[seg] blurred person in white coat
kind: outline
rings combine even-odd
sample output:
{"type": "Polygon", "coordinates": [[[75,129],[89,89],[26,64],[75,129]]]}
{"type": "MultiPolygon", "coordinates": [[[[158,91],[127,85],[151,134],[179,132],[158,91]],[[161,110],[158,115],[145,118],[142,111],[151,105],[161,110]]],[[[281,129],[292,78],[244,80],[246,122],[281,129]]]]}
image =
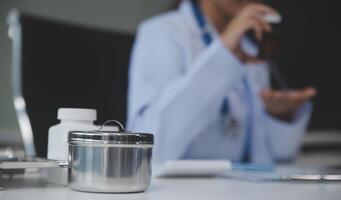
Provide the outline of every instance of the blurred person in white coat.
{"type": "Polygon", "coordinates": [[[292,160],[298,153],[309,120],[312,107],[309,101],[316,93],[314,88],[284,91],[271,89],[270,84],[269,64],[256,58],[258,51],[258,46],[247,37],[246,33],[251,30],[255,33],[257,39],[261,40],[265,32],[271,31],[271,25],[266,21],[264,16],[269,14],[278,15],[277,11],[262,3],[258,0],[183,0],[178,9],[152,18],[147,20],[140,25],[132,54],[129,79],[128,128],[135,131],[153,133],[155,137],[155,146],[153,154],[153,161],[158,163],[170,160],[187,159],[228,159],[234,162],[272,163],[283,160],[292,160]]]}

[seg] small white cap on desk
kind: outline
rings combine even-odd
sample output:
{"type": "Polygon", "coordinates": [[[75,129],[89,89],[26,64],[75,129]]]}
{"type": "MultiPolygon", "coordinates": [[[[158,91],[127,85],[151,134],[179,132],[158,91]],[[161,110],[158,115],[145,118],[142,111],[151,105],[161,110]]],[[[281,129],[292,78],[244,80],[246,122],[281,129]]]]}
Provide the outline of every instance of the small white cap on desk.
{"type": "Polygon", "coordinates": [[[94,109],[90,109],[72,108],[59,108],[58,111],[58,119],[61,120],[78,120],[95,121],[97,118],[97,111],[94,109]]]}
{"type": "Polygon", "coordinates": [[[267,14],[269,15],[265,15],[264,18],[266,22],[273,24],[277,24],[281,23],[282,19],[282,16],[278,14],[267,14]]]}

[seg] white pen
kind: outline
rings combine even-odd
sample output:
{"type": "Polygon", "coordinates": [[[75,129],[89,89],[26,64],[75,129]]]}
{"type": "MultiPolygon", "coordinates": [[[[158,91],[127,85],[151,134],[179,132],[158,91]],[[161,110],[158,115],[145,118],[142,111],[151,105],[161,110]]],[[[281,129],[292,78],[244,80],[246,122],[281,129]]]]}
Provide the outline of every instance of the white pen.
{"type": "Polygon", "coordinates": [[[282,16],[278,14],[268,14],[264,16],[265,21],[272,24],[277,24],[281,23],[282,19],[282,16]]]}

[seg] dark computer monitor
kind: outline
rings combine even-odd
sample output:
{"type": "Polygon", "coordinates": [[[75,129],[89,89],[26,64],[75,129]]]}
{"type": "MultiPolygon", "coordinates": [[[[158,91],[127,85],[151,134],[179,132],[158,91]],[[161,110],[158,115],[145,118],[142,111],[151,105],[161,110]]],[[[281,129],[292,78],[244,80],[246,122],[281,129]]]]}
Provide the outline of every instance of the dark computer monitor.
{"type": "Polygon", "coordinates": [[[54,124],[58,123],[57,116],[57,111],[60,107],[83,108],[95,108],[98,112],[98,125],[109,119],[115,119],[125,123],[126,117],[127,87],[128,68],[130,52],[134,37],[131,33],[127,33],[77,25],[30,15],[13,10],[9,16],[9,23],[13,46],[13,60],[12,77],[14,100],[27,154],[31,156],[46,157],[47,153],[48,128],[54,124]]]}

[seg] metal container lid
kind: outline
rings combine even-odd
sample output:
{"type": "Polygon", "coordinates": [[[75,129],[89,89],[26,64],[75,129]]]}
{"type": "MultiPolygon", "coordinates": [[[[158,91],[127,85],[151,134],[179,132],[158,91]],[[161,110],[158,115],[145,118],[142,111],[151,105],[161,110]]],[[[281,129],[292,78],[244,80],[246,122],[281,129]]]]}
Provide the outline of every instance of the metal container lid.
{"type": "Polygon", "coordinates": [[[144,144],[153,145],[154,143],[154,138],[152,134],[144,133],[135,133],[127,131],[125,131],[123,125],[117,121],[113,120],[110,120],[103,124],[101,128],[99,130],[89,131],[71,131],[69,134],[68,139],[69,143],[75,143],[73,142],[82,143],[92,143],[99,144],[97,143],[106,144],[124,144],[135,145],[144,144]],[[101,131],[101,130],[108,122],[114,122],[118,125],[119,129],[119,131],[101,131]]]}

